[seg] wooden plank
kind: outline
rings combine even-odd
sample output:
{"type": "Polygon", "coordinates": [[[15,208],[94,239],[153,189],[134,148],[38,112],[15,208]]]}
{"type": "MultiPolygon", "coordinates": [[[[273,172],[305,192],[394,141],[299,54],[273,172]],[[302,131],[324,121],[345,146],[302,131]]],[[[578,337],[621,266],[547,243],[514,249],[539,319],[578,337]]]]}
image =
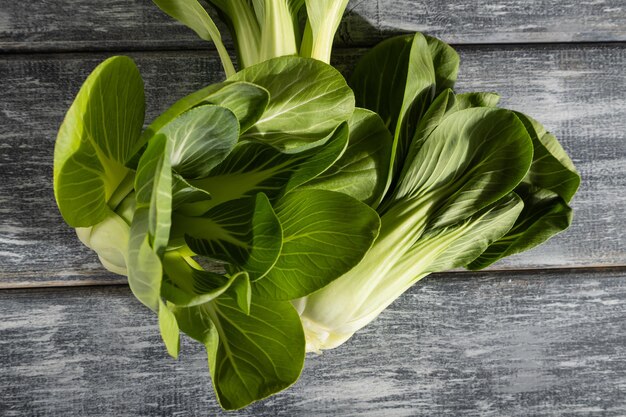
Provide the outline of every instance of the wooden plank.
{"type": "MultiPolygon", "coordinates": [[[[615,270],[592,272],[578,271],[439,275],[417,285],[348,343],[330,352],[309,355],[301,380],[288,391],[229,416],[431,416],[626,415],[626,272],[615,270]]],[[[222,415],[211,391],[205,355],[200,346],[184,338],[182,357],[178,361],[168,358],[160,342],[155,316],[133,299],[127,287],[96,287],[65,289],[0,291],[0,416],[53,416],[222,415]]]]}
{"type": "MultiPolygon", "coordinates": [[[[423,0],[390,0],[362,1],[353,0],[348,7],[348,12],[337,38],[338,46],[364,46],[371,45],[390,35],[410,31],[424,31],[457,44],[501,43],[626,41],[626,8],[621,0],[601,0],[580,2],[575,0],[531,0],[527,1],[511,0],[464,1],[452,0],[429,1],[423,0]]],[[[160,11],[148,0],[113,0],[105,2],[95,2],[88,0],[50,0],[43,2],[5,2],[0,13],[0,51],[44,51],[111,50],[179,48],[206,48],[210,46],[196,38],[195,34],[179,25],[160,11]]]]}
{"type": "MultiPolygon", "coordinates": [[[[497,264],[494,268],[505,269],[626,265],[626,241],[624,237],[626,201],[626,100],[622,93],[626,88],[626,80],[621,71],[626,62],[626,45],[603,46],[460,47],[463,63],[458,87],[460,91],[477,90],[500,91],[505,105],[525,112],[538,118],[559,137],[583,175],[583,184],[574,204],[576,219],[571,229],[540,248],[497,264]]],[[[83,79],[105,55],[77,54],[73,55],[17,55],[0,60],[0,73],[9,87],[0,92],[0,286],[57,285],[61,282],[78,284],[100,280],[119,283],[121,278],[109,274],[97,265],[97,258],[79,243],[72,230],[64,224],[56,208],[51,187],[52,155],[55,132],[83,79]]],[[[146,81],[149,120],[181,96],[221,77],[220,67],[213,56],[195,52],[178,53],[134,53],[146,81]]],[[[337,58],[343,68],[350,67],[360,52],[345,51],[337,58]]]]}

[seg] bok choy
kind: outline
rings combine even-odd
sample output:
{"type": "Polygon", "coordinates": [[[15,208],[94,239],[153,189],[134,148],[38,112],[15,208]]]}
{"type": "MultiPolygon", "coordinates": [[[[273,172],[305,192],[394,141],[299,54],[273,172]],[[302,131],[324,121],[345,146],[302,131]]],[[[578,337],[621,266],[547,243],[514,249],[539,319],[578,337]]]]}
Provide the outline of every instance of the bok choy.
{"type": "Polygon", "coordinates": [[[565,151],[540,123],[517,112],[497,107],[498,97],[495,93],[455,93],[454,86],[460,61],[456,52],[442,41],[420,34],[389,38],[363,56],[349,82],[329,64],[332,41],[348,1],[268,0],[208,0],[214,11],[229,29],[237,51],[238,72],[209,13],[197,0],[153,0],[165,12],[215,44],[227,78],[180,99],[143,129],[145,104],[143,81],[133,60],[116,56],[101,63],[85,81],[59,130],[54,153],[54,192],[62,216],[110,272],[127,276],[133,295],[155,314],[165,347],[171,356],[178,357],[181,331],[206,347],[210,374],[218,401],[226,409],[239,409],[291,386],[300,376],[306,352],[336,348],[373,319],[413,284],[430,273],[461,267],[478,270],[508,255],[529,249],[568,227],[572,219],[569,204],[581,180],[565,151]]]}

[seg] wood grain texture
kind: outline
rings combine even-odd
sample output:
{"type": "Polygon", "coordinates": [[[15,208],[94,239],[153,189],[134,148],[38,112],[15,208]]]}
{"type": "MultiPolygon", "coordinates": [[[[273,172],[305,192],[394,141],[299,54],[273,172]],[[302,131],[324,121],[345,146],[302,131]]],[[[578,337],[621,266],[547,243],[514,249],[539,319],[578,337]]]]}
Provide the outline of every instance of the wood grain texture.
{"type": "MultiPolygon", "coordinates": [[[[366,46],[371,45],[390,35],[408,31],[424,31],[456,44],[498,43],[626,41],[626,8],[622,0],[599,0],[589,1],[567,0],[469,0],[461,2],[454,0],[427,1],[423,0],[352,0],[348,7],[348,12],[337,38],[338,46],[366,46]]],[[[0,51],[16,51],[138,50],[172,48],[212,48],[197,38],[192,32],[178,24],[161,12],[148,0],[114,0],[103,2],[84,0],[48,0],[32,2],[4,2],[0,8],[0,51]]]]}
{"type": "MultiPolygon", "coordinates": [[[[503,96],[503,105],[526,112],[540,120],[557,135],[583,175],[581,190],[574,201],[575,219],[570,230],[537,249],[505,260],[495,265],[496,269],[551,268],[561,267],[626,265],[626,240],[623,231],[626,226],[626,133],[626,81],[622,69],[626,63],[626,45],[562,46],[525,47],[465,47],[459,49],[463,61],[458,87],[460,91],[478,90],[499,91],[503,96]]],[[[53,142],[64,114],[85,77],[107,55],[92,54],[17,55],[0,59],[0,72],[3,76],[3,88],[0,92],[0,245],[0,287],[67,284],[71,285],[93,282],[124,282],[124,278],[114,276],[99,267],[97,258],[79,243],[72,230],[63,223],[55,204],[51,187],[53,142]]],[[[179,97],[220,78],[220,67],[213,55],[196,52],[176,53],[134,53],[146,82],[148,109],[147,120],[151,120],[179,97]]],[[[344,50],[337,58],[339,68],[349,68],[362,51],[344,50]]]]}
{"type": "MultiPolygon", "coordinates": [[[[319,355],[309,355],[303,375],[294,387],[233,416],[550,416],[573,415],[624,416],[626,412],[626,274],[615,269],[591,273],[582,271],[437,275],[412,288],[375,321],[342,347],[319,355]]],[[[205,355],[200,346],[184,338],[182,357],[177,361],[167,357],[159,338],[155,317],[135,300],[126,287],[93,287],[89,288],[0,291],[0,412],[1,416],[193,416],[222,415],[211,391],[205,355]]]]}

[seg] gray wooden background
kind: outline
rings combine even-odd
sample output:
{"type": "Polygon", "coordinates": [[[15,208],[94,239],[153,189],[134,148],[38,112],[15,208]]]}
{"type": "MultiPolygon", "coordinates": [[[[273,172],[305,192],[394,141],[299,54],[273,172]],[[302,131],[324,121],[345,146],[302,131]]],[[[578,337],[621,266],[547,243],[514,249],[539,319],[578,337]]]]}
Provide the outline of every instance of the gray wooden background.
{"type": "MultiPolygon", "coordinates": [[[[380,318],[342,347],[319,356],[310,354],[301,380],[289,390],[233,415],[268,416],[489,416],[626,415],[626,46],[626,0],[364,0],[351,2],[337,39],[335,63],[346,70],[366,49],[385,37],[408,31],[423,31],[455,44],[463,61],[457,90],[499,91],[507,107],[521,110],[541,120],[560,139],[583,176],[582,187],[574,201],[575,219],[571,229],[538,249],[499,263],[481,274],[456,271],[427,278],[394,303],[380,318]]],[[[147,83],[148,121],[181,96],[223,77],[213,48],[158,11],[149,0],[56,0],[16,2],[0,0],[0,416],[222,416],[211,390],[205,356],[199,346],[184,338],[181,359],[170,360],[160,342],[155,317],[135,301],[123,279],[103,271],[94,255],[81,246],[56,209],[51,186],[53,145],[57,127],[83,80],[99,61],[113,54],[128,54],[136,60],[147,83]]]]}

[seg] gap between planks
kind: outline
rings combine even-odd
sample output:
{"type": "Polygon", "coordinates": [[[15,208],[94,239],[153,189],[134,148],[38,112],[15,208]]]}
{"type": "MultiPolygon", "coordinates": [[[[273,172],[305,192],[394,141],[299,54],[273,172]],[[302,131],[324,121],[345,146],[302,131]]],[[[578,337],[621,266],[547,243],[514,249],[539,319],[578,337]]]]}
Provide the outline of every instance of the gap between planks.
{"type": "MultiPolygon", "coordinates": [[[[174,53],[187,53],[191,52],[208,53],[217,56],[217,50],[211,46],[204,48],[193,45],[187,46],[182,46],[177,48],[171,47],[161,47],[147,48],[143,45],[139,47],[129,47],[125,45],[118,48],[116,47],[96,48],[91,47],[85,48],[67,49],[54,47],[30,50],[13,49],[9,50],[5,50],[3,45],[0,41],[0,58],[15,56],[35,57],[40,55],[44,56],[48,55],[71,56],[86,54],[125,53],[127,52],[137,54],[148,53],[152,54],[157,53],[169,54],[174,53]]],[[[507,48],[512,47],[517,48],[560,47],[591,47],[614,46],[626,46],[626,41],[620,40],[605,40],[601,41],[552,42],[512,42],[490,43],[449,43],[455,49],[472,49],[507,48]]],[[[370,45],[339,46],[333,48],[333,54],[348,51],[361,50],[365,51],[370,49],[378,44],[370,45]]],[[[232,59],[236,60],[236,56],[233,49],[230,54],[232,59]]]]}
{"type": "MultiPolygon", "coordinates": [[[[472,271],[457,269],[433,274],[428,277],[436,277],[439,279],[454,279],[442,277],[444,275],[465,276],[474,275],[478,278],[488,275],[492,276],[496,275],[500,276],[526,274],[534,272],[538,274],[545,273],[554,273],[575,275],[581,273],[586,273],[591,272],[597,274],[626,272],[626,265],[596,266],[588,266],[571,268],[567,267],[543,268],[526,268],[494,270],[472,271]]],[[[4,284],[0,281],[0,291],[5,291],[29,289],[55,289],[85,287],[109,287],[128,286],[127,277],[120,277],[119,279],[103,281],[99,280],[64,281],[60,280],[56,281],[46,281],[45,283],[31,282],[24,282],[12,284],[4,284]]]]}

